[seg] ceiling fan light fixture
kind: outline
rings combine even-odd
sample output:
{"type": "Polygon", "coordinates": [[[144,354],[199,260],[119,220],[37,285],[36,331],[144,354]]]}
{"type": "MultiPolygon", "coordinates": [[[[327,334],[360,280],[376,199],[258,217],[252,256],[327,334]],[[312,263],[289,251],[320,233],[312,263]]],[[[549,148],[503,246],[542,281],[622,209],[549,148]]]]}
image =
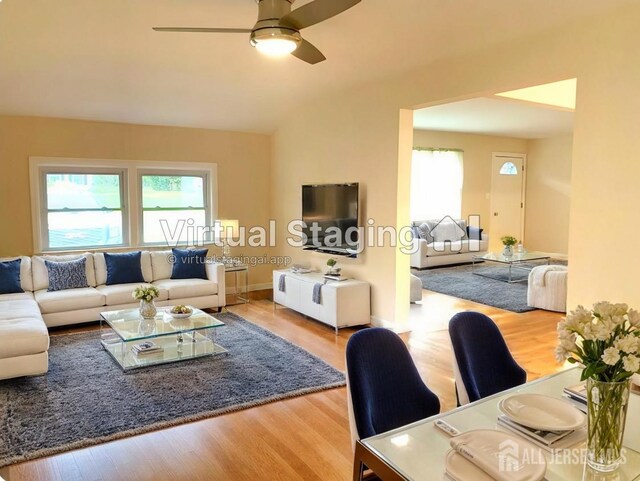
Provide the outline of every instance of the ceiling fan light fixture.
{"type": "Polygon", "coordinates": [[[269,56],[283,56],[293,52],[298,48],[302,41],[298,32],[291,30],[275,27],[270,27],[257,30],[252,32],[250,42],[252,46],[262,53],[269,56]]]}

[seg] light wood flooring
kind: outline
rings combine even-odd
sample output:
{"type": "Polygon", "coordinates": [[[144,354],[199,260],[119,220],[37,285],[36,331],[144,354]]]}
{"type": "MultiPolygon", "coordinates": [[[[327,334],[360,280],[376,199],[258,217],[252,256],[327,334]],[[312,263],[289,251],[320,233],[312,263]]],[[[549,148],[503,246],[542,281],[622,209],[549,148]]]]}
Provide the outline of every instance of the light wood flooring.
{"type": "MultiPolygon", "coordinates": [[[[352,463],[345,389],[339,388],[257,407],[213,418],[0,469],[0,475],[8,481],[59,480],[63,481],[168,480],[350,480],[352,463]]],[[[557,371],[560,367],[554,362],[555,326],[561,315],[539,310],[521,314],[501,310],[423,290],[422,311],[412,313],[412,331],[403,336],[426,383],[440,398],[444,411],[455,407],[451,353],[443,321],[461,310],[479,310],[496,320],[516,360],[527,370],[530,380],[557,371]]],[[[332,329],[284,308],[273,309],[267,293],[253,295],[252,303],[230,307],[232,311],[266,328],[311,352],[337,368],[344,371],[344,346],[355,329],[342,329],[337,337],[332,329]]]]}

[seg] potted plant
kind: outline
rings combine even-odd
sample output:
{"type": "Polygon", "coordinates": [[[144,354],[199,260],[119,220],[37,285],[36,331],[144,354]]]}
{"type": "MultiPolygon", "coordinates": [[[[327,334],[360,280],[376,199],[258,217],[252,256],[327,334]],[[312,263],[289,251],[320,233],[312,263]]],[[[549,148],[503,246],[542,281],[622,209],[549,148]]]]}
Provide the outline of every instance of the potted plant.
{"type": "Polygon", "coordinates": [[[513,246],[517,244],[519,242],[518,241],[515,237],[511,236],[502,236],[501,240],[504,246],[503,253],[504,257],[509,257],[513,255],[513,246]]]}
{"type": "Polygon", "coordinates": [[[583,368],[581,379],[587,383],[587,461],[590,466],[599,471],[611,471],[617,468],[620,462],[630,387],[630,378],[640,370],[640,313],[624,304],[612,304],[608,302],[598,302],[589,310],[579,306],[558,324],[559,345],[556,350],[557,360],[561,362],[566,360],[571,363],[581,364],[583,368]]]}
{"type": "Polygon", "coordinates": [[[333,258],[329,258],[326,263],[326,264],[329,268],[329,269],[326,274],[328,275],[332,275],[339,276],[340,274],[341,268],[334,267],[337,265],[337,261],[333,258]]]}
{"type": "Polygon", "coordinates": [[[154,318],[157,313],[157,309],[153,300],[159,296],[159,292],[158,288],[152,285],[140,286],[135,289],[132,294],[133,299],[140,300],[140,305],[139,309],[141,317],[144,319],[149,319],[154,318]]]}

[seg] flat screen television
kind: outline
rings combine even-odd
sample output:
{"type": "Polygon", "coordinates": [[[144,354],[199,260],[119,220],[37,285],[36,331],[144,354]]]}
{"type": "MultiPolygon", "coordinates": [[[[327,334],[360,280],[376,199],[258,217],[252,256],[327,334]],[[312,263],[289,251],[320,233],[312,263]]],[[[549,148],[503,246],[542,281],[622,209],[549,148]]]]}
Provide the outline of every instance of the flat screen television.
{"type": "Polygon", "coordinates": [[[306,238],[305,247],[346,253],[357,249],[359,240],[358,225],[359,187],[358,183],[302,185],[302,219],[305,224],[303,231],[306,238]]]}

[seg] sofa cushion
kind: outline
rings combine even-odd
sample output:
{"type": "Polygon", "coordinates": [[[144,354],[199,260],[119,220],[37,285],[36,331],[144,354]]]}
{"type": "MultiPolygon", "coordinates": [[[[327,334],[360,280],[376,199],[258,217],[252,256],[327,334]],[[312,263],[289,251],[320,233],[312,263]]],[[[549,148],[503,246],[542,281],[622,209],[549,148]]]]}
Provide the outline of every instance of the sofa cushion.
{"type": "Polygon", "coordinates": [[[31,355],[46,352],[49,347],[49,334],[38,309],[38,305],[32,300],[25,300],[23,301],[13,301],[0,304],[0,359],[6,359],[14,357],[31,355]],[[35,315],[22,317],[13,317],[13,314],[29,312],[30,311],[35,315]],[[3,313],[6,314],[5,310],[9,310],[11,313],[8,319],[3,318],[3,313]],[[13,304],[11,307],[7,304],[13,304]]]}
{"type": "MultiPolygon", "coordinates": [[[[96,285],[106,285],[107,277],[107,268],[104,253],[100,252],[93,254],[96,280],[96,285]]],[[[149,251],[141,251],[141,257],[140,261],[144,282],[148,283],[152,282],[153,278],[151,259],[151,255],[149,251]]]]}
{"type": "Polygon", "coordinates": [[[16,299],[12,300],[7,300],[0,303],[0,321],[15,319],[30,318],[37,318],[42,320],[38,304],[32,299],[16,299]]]}
{"type": "Polygon", "coordinates": [[[87,260],[85,265],[86,271],[86,275],[89,286],[94,287],[96,286],[95,274],[94,268],[93,255],[89,253],[82,254],[58,255],[35,256],[33,257],[31,266],[33,278],[33,291],[46,290],[49,286],[49,281],[47,268],[44,262],[45,259],[57,262],[62,262],[79,259],[84,256],[87,260]]]}
{"type": "Polygon", "coordinates": [[[87,259],[83,257],[78,259],[62,262],[56,262],[46,259],[44,261],[48,271],[49,283],[48,291],[57,291],[69,289],[89,287],[86,275],[86,265],[87,259]]]}
{"type": "Polygon", "coordinates": [[[153,281],[164,279],[170,279],[171,277],[173,265],[172,258],[172,252],[168,249],[163,251],[152,251],[150,254],[152,267],[153,281]]]}
{"type": "Polygon", "coordinates": [[[0,294],[12,294],[25,292],[21,285],[21,264],[22,260],[19,258],[13,260],[0,262],[0,294]]]}
{"type": "MultiPolygon", "coordinates": [[[[143,286],[148,286],[148,284],[133,283],[131,284],[107,285],[97,286],[96,289],[105,296],[105,302],[107,306],[127,304],[138,302],[132,297],[132,293],[136,287],[143,286]]],[[[155,300],[160,301],[167,300],[169,296],[168,290],[159,288],[159,297],[155,300]]]]}
{"type": "Polygon", "coordinates": [[[20,270],[20,280],[21,286],[24,291],[33,291],[32,270],[32,264],[31,257],[25,256],[19,257],[12,257],[4,258],[0,259],[3,262],[17,259],[21,259],[20,270]]]}
{"type": "Polygon", "coordinates": [[[208,253],[208,249],[178,249],[174,248],[172,251],[174,261],[172,269],[171,279],[207,279],[206,268],[206,257],[208,253]]]}
{"type": "Polygon", "coordinates": [[[141,251],[118,253],[104,253],[104,257],[106,265],[107,274],[106,285],[113,285],[131,283],[140,283],[144,282],[141,266],[141,251]]]}
{"type": "Polygon", "coordinates": [[[4,294],[0,295],[0,303],[8,301],[19,300],[34,300],[34,297],[32,292],[22,292],[24,293],[4,294]]]}
{"type": "Polygon", "coordinates": [[[161,290],[165,290],[168,291],[169,299],[180,299],[194,297],[200,297],[218,294],[218,285],[216,282],[202,279],[165,279],[163,280],[155,281],[152,283],[161,290]]]}
{"type": "Polygon", "coordinates": [[[43,314],[68,311],[72,311],[90,308],[105,306],[105,296],[95,288],[89,287],[87,288],[81,288],[50,292],[46,290],[40,290],[35,292],[35,298],[43,314]]]}
{"type": "Polygon", "coordinates": [[[462,220],[455,221],[451,218],[445,217],[444,219],[436,221],[428,221],[427,224],[429,226],[431,233],[435,242],[456,242],[466,238],[466,221],[462,220]]]}
{"type": "Polygon", "coordinates": [[[419,238],[424,240],[428,242],[428,243],[433,242],[433,238],[430,231],[430,227],[427,222],[422,222],[416,226],[419,238]]]}

